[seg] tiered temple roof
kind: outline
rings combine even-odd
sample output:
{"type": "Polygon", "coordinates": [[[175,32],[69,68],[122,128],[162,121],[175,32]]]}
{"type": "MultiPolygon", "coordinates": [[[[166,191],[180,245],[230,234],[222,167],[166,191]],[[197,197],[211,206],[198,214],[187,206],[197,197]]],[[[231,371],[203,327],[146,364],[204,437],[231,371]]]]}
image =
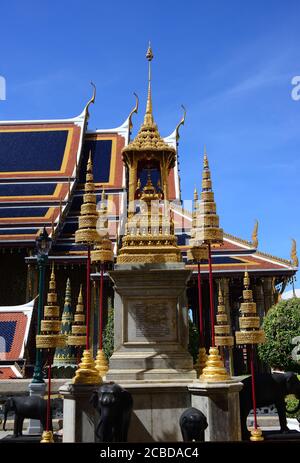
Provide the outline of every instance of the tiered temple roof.
{"type": "MultiPolygon", "coordinates": [[[[79,116],[69,119],[33,121],[0,121],[0,157],[1,161],[0,174],[0,247],[33,247],[38,233],[43,224],[54,238],[53,254],[64,256],[79,256],[85,253],[75,243],[74,237],[78,224],[78,218],[84,194],[84,183],[88,154],[92,153],[93,169],[97,198],[100,202],[101,193],[104,188],[108,201],[108,213],[110,236],[114,244],[122,234],[123,221],[126,215],[126,196],[127,190],[125,169],[123,165],[121,152],[124,147],[130,146],[130,134],[132,126],[132,112],[122,125],[114,129],[88,130],[88,104],[79,116]]],[[[213,262],[214,270],[220,272],[244,272],[246,268],[250,271],[294,273],[295,268],[289,261],[257,251],[252,242],[240,239],[225,233],[224,244],[213,248],[213,262]]],[[[190,212],[182,208],[180,204],[181,198],[178,161],[178,152],[175,165],[171,170],[169,177],[169,196],[173,202],[174,221],[179,243],[185,260],[188,247],[192,216],[190,212]]],[[[169,146],[178,151],[178,128],[184,121],[184,117],[171,135],[162,139],[169,146]]],[[[205,262],[202,267],[205,273],[206,269],[205,262]]]]}

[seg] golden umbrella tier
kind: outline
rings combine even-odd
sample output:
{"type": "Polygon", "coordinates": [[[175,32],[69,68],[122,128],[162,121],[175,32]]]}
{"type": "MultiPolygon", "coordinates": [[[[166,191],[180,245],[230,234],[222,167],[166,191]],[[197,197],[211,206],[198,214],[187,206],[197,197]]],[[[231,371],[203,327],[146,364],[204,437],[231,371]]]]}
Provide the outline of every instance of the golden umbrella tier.
{"type": "Polygon", "coordinates": [[[242,302],[240,308],[241,316],[239,317],[239,321],[240,331],[236,331],[235,335],[236,337],[236,343],[241,345],[248,344],[259,344],[265,342],[265,335],[264,331],[260,327],[260,319],[257,315],[256,304],[253,300],[252,290],[250,288],[250,280],[248,272],[245,272],[244,279],[244,287],[243,294],[244,302],[242,302]]]}

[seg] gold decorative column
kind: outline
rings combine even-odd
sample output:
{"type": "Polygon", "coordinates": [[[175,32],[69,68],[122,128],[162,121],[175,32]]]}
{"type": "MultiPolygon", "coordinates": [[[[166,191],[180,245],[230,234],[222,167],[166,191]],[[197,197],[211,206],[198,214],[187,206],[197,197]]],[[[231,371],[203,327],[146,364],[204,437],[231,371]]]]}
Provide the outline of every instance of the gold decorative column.
{"type": "Polygon", "coordinates": [[[108,363],[103,348],[103,299],[104,267],[105,263],[110,263],[114,261],[113,246],[109,237],[106,199],[104,189],[101,198],[101,202],[98,219],[97,226],[98,237],[95,249],[91,254],[91,261],[100,264],[100,277],[99,300],[99,347],[96,359],[96,368],[102,378],[105,376],[108,370],[108,363]]]}
{"type": "Polygon", "coordinates": [[[256,409],[255,387],[254,368],[254,345],[265,342],[265,335],[264,331],[260,329],[260,317],[257,315],[256,304],[253,300],[252,290],[250,288],[250,280],[248,272],[246,270],[244,277],[244,283],[243,298],[244,302],[241,303],[240,311],[241,313],[239,320],[240,331],[236,331],[235,335],[236,337],[236,343],[242,345],[251,345],[251,359],[252,389],[253,402],[254,420],[254,428],[251,432],[250,440],[255,441],[262,441],[263,439],[261,429],[257,426],[256,409]]]}
{"type": "Polygon", "coordinates": [[[74,316],[74,320],[72,324],[71,334],[68,337],[67,341],[68,345],[76,347],[81,347],[85,346],[86,338],[86,324],[85,320],[83,300],[82,289],[82,285],[81,285],[75,312],[74,316]]]}
{"type": "Polygon", "coordinates": [[[206,365],[200,377],[201,381],[213,382],[224,381],[230,379],[219,353],[219,348],[215,345],[214,312],[214,301],[213,286],[212,267],[211,248],[212,244],[223,243],[223,230],[219,225],[219,217],[216,213],[216,204],[214,198],[214,194],[212,187],[211,175],[209,167],[207,154],[205,149],[204,155],[202,181],[202,186],[201,199],[199,207],[199,217],[200,221],[198,235],[200,241],[208,247],[209,282],[210,302],[211,343],[207,360],[206,365]]]}
{"type": "Polygon", "coordinates": [[[192,226],[191,233],[191,238],[189,244],[191,247],[188,251],[187,258],[197,264],[197,287],[198,291],[199,327],[199,348],[197,360],[194,366],[199,376],[201,375],[204,367],[205,367],[207,359],[207,355],[204,343],[204,336],[203,313],[202,297],[201,278],[201,272],[200,270],[201,262],[208,259],[208,250],[207,246],[202,244],[202,242],[199,238],[199,228],[201,221],[199,210],[198,194],[195,187],[194,193],[192,226]]]}
{"type": "Polygon", "coordinates": [[[41,334],[36,336],[36,349],[46,349],[48,352],[49,369],[48,374],[48,390],[47,413],[46,430],[43,431],[41,443],[53,443],[53,433],[50,429],[51,412],[50,411],[51,389],[51,350],[65,347],[66,343],[66,336],[60,333],[61,325],[60,314],[60,310],[57,304],[56,282],[55,281],[54,266],[53,264],[49,286],[49,291],[47,297],[47,304],[44,308],[44,318],[41,322],[41,334]]]}
{"type": "Polygon", "coordinates": [[[81,207],[79,219],[79,225],[78,229],[75,233],[75,243],[87,246],[88,252],[87,263],[86,286],[87,295],[86,312],[86,348],[83,353],[82,361],[79,365],[79,367],[73,380],[74,383],[85,384],[99,384],[103,381],[95,366],[94,360],[90,348],[89,336],[90,330],[90,250],[91,248],[97,240],[96,224],[98,217],[96,209],[96,200],[95,187],[93,177],[93,169],[91,156],[90,152],[87,166],[85,192],[83,198],[83,203],[81,207]]]}

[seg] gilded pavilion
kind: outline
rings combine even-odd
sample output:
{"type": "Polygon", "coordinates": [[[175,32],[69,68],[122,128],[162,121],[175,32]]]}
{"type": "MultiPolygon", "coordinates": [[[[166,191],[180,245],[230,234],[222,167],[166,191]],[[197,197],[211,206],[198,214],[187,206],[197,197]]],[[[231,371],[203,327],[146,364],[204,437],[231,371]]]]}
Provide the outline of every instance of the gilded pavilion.
{"type": "MultiPolygon", "coordinates": [[[[27,366],[34,362],[34,347],[36,316],[36,306],[29,310],[26,304],[34,299],[38,292],[38,274],[35,253],[35,241],[44,224],[53,241],[48,263],[55,265],[59,304],[63,310],[66,282],[70,279],[72,291],[70,301],[74,311],[76,306],[80,286],[85,280],[86,249],[75,244],[75,233],[78,227],[78,218],[83,197],[88,158],[91,153],[97,201],[101,200],[103,189],[107,199],[109,236],[113,243],[115,257],[122,260],[127,214],[129,201],[153,191],[153,184],[158,199],[163,199],[164,193],[171,200],[170,211],[178,248],[173,259],[182,259],[193,272],[187,291],[190,310],[196,323],[198,311],[197,292],[197,266],[188,261],[189,244],[193,219],[192,211],[183,208],[180,180],[181,175],[190,175],[179,170],[179,133],[185,121],[185,114],[170,135],[158,138],[166,153],[173,153],[168,169],[168,174],[162,179],[157,178],[153,165],[137,165],[139,181],[128,176],[132,145],[137,148],[141,131],[133,138],[133,122],[138,109],[138,97],[134,108],[122,124],[115,128],[94,130],[89,127],[89,116],[93,104],[97,104],[95,88],[92,97],[78,116],[65,119],[0,121],[0,307],[0,336],[6,340],[6,350],[0,354],[0,378],[22,376],[25,358],[27,366]]],[[[222,245],[213,245],[212,252],[216,309],[218,302],[218,287],[221,287],[226,309],[233,333],[238,327],[239,308],[245,269],[249,272],[258,312],[261,319],[277,299],[297,270],[298,263],[294,244],[290,260],[275,257],[259,249],[258,223],[256,223],[250,240],[240,238],[224,232],[224,241],[222,245]]],[[[92,271],[92,311],[91,324],[95,350],[97,345],[98,307],[98,270],[95,265],[92,271]]],[[[208,314],[208,265],[206,261],[201,264],[204,314],[208,314]]],[[[113,307],[113,290],[111,281],[106,274],[104,292],[104,307],[106,315],[109,307],[113,307]]],[[[236,374],[241,371],[242,360],[240,350],[233,348],[233,369],[236,374]]],[[[152,101],[148,94],[145,123],[149,122],[152,117],[152,101]]],[[[199,161],[199,185],[201,174],[201,165],[198,146],[195,156],[199,161]]],[[[212,172],[213,168],[213,153],[208,153],[212,172]]],[[[208,327],[208,319],[203,321],[208,327]]]]}

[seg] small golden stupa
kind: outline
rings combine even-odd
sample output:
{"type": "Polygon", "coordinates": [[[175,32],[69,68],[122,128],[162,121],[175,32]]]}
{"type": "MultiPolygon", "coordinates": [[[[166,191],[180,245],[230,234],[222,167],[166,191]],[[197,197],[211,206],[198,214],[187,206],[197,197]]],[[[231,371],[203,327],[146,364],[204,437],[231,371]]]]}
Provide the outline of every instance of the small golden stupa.
{"type": "MultiPolygon", "coordinates": [[[[75,242],[79,244],[86,245],[90,249],[97,240],[98,234],[97,236],[96,226],[98,215],[96,209],[96,200],[95,187],[93,177],[93,169],[91,156],[91,152],[90,152],[87,165],[85,192],[83,198],[83,203],[81,207],[79,219],[79,225],[78,229],[75,233],[75,242]]],[[[95,367],[95,363],[90,350],[85,349],[83,353],[82,360],[73,379],[73,383],[86,384],[98,384],[102,382],[102,380],[98,372],[95,367]]]]}
{"type": "MultiPolygon", "coordinates": [[[[248,272],[247,270],[244,275],[244,280],[243,301],[240,308],[241,315],[239,318],[240,331],[236,331],[235,335],[236,339],[236,344],[243,345],[252,345],[252,349],[255,344],[265,343],[265,333],[260,327],[260,318],[257,314],[256,304],[253,300],[253,294],[250,288],[250,280],[248,272]]],[[[258,427],[251,429],[251,434],[250,441],[264,441],[261,429],[258,427]]],[[[252,362],[253,370],[253,377],[254,375],[254,367],[252,362]]]]}
{"type": "MultiPolygon", "coordinates": [[[[208,259],[208,249],[207,245],[203,245],[201,241],[198,236],[199,230],[200,219],[199,214],[199,201],[197,189],[195,187],[194,192],[193,206],[192,221],[191,238],[189,242],[190,249],[188,249],[187,254],[188,261],[194,261],[198,266],[198,292],[199,304],[202,304],[201,290],[200,267],[201,262],[208,259]]],[[[207,359],[207,355],[206,350],[203,344],[204,344],[203,333],[201,338],[201,332],[200,335],[200,342],[198,354],[196,362],[194,365],[194,369],[197,371],[198,375],[201,375],[204,367],[205,367],[207,359]]],[[[199,319],[200,317],[200,307],[199,309],[199,319]]],[[[202,315],[202,323],[203,321],[203,313],[202,315]]]]}
{"type": "Polygon", "coordinates": [[[86,326],[84,310],[82,290],[82,285],[81,285],[75,312],[74,316],[74,320],[72,324],[71,332],[67,339],[67,344],[71,346],[79,347],[81,346],[85,346],[86,342],[86,326]]]}
{"type": "Polygon", "coordinates": [[[112,242],[109,237],[108,226],[108,214],[106,202],[106,198],[104,190],[102,192],[101,199],[100,208],[98,213],[96,226],[97,232],[97,237],[96,241],[95,248],[91,253],[91,262],[100,263],[104,263],[113,262],[114,258],[113,247],[112,242]]]}
{"type": "MultiPolygon", "coordinates": [[[[103,284],[103,265],[106,263],[110,263],[114,261],[114,257],[112,241],[109,239],[107,210],[105,193],[103,189],[101,197],[101,201],[97,224],[97,232],[98,236],[96,245],[94,251],[91,252],[91,261],[100,264],[102,274],[100,278],[102,278],[102,283],[100,280],[100,285],[103,284]]],[[[99,373],[101,377],[105,376],[108,370],[108,363],[105,354],[100,344],[98,349],[95,364],[95,366],[99,373]]],[[[103,297],[100,289],[99,297],[103,297]]],[[[103,334],[99,333],[99,338],[103,334]]],[[[99,314],[100,317],[103,314],[99,314]]]]}
{"type": "Polygon", "coordinates": [[[54,270],[54,263],[52,269],[49,285],[49,291],[47,297],[47,304],[44,308],[44,318],[41,322],[41,334],[36,336],[36,349],[48,349],[63,348],[66,344],[66,336],[60,333],[61,327],[60,313],[60,309],[57,303],[57,298],[55,277],[54,270]]]}
{"type": "Polygon", "coordinates": [[[195,187],[194,194],[193,206],[192,221],[191,238],[189,244],[190,248],[187,253],[188,260],[192,260],[198,263],[204,260],[208,260],[208,248],[206,244],[203,244],[202,235],[202,215],[200,215],[200,205],[198,199],[198,193],[195,187]]]}
{"type": "Polygon", "coordinates": [[[221,284],[219,284],[218,303],[217,313],[216,317],[217,323],[215,326],[215,345],[221,347],[230,347],[234,345],[234,339],[230,332],[230,326],[228,323],[228,317],[224,303],[224,300],[221,288],[221,284]]]}
{"type": "Polygon", "coordinates": [[[93,179],[93,168],[92,164],[91,153],[89,155],[87,166],[85,189],[85,192],[83,196],[83,203],[81,207],[79,219],[79,226],[75,233],[75,242],[82,245],[92,246],[97,239],[96,225],[98,217],[96,209],[96,200],[95,187],[93,179]]]}
{"type": "Polygon", "coordinates": [[[241,345],[252,344],[257,344],[265,342],[265,335],[264,331],[260,329],[260,318],[257,314],[256,304],[253,300],[252,290],[248,288],[250,288],[250,279],[247,270],[244,275],[244,283],[243,298],[244,302],[242,302],[240,308],[241,316],[239,317],[239,321],[240,331],[236,331],[235,335],[236,339],[236,343],[241,345]]]}
{"type": "MultiPolygon", "coordinates": [[[[202,185],[201,200],[199,206],[199,223],[197,237],[203,244],[207,244],[210,252],[211,245],[215,243],[223,243],[223,229],[219,227],[219,217],[216,213],[216,205],[212,188],[211,174],[209,167],[207,154],[205,148],[204,157],[202,179],[202,185]]],[[[230,379],[229,375],[220,356],[218,347],[213,345],[209,350],[206,365],[202,372],[200,380],[208,382],[215,382],[224,381],[230,379]]],[[[214,324],[214,311],[211,315],[211,328],[214,324]]],[[[212,328],[212,339],[215,333],[212,328]]],[[[211,301],[211,307],[213,307],[213,301],[211,301]]]]}
{"type": "Polygon", "coordinates": [[[199,217],[197,238],[203,243],[211,244],[216,243],[223,243],[223,229],[219,227],[219,217],[216,213],[216,204],[214,198],[214,193],[212,189],[212,183],[207,154],[205,148],[202,178],[202,185],[201,200],[199,206],[199,217]]]}
{"type": "MultiPolygon", "coordinates": [[[[54,270],[54,265],[53,263],[49,286],[49,291],[47,297],[47,304],[44,308],[44,318],[41,322],[41,334],[36,336],[36,349],[47,349],[49,352],[51,349],[62,348],[66,346],[66,336],[60,332],[61,330],[60,310],[57,304],[57,298],[55,277],[54,270]]],[[[48,429],[43,431],[41,443],[53,443],[54,441],[52,431],[48,429]]],[[[48,395],[50,388],[50,381],[48,387],[49,385],[48,395]]]]}

